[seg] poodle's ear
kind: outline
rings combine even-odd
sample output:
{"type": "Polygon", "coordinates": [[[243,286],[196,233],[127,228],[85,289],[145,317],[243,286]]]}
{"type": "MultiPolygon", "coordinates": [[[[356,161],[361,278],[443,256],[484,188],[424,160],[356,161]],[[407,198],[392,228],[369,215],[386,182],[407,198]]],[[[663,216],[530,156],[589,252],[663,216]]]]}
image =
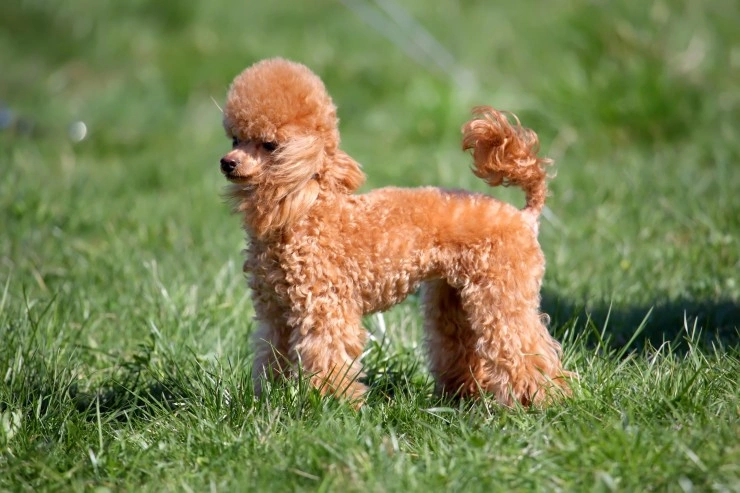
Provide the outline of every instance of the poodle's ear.
{"type": "Polygon", "coordinates": [[[325,171],[325,178],[328,186],[337,191],[345,193],[351,193],[357,190],[365,181],[365,174],[362,172],[360,164],[358,163],[347,154],[341,150],[337,149],[334,154],[333,159],[327,162],[327,168],[325,171]]]}

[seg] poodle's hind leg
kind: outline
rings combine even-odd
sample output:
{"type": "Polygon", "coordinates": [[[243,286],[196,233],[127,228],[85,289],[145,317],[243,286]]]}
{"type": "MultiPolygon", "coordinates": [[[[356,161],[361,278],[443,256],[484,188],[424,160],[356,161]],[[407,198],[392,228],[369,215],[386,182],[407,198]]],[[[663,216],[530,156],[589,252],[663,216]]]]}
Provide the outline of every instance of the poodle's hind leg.
{"type": "Polygon", "coordinates": [[[484,277],[474,275],[460,292],[461,305],[467,314],[476,340],[474,344],[482,363],[475,376],[482,389],[493,394],[503,405],[511,405],[516,401],[526,406],[545,403],[569,393],[566,377],[571,374],[563,369],[560,359],[561,350],[559,343],[550,336],[539,311],[539,278],[532,276],[533,269],[525,268],[516,273],[517,265],[510,265],[505,268],[500,268],[484,277]]]}
{"type": "Polygon", "coordinates": [[[445,280],[440,279],[424,282],[421,290],[424,313],[424,323],[427,347],[430,361],[430,370],[435,380],[437,392],[447,395],[463,397],[478,394],[480,389],[475,377],[482,370],[482,361],[475,348],[476,339],[462,306],[459,291],[448,284],[445,280]]]}
{"type": "Polygon", "coordinates": [[[361,315],[348,307],[337,306],[330,301],[325,304],[314,299],[313,308],[317,311],[304,315],[298,320],[290,341],[290,355],[300,367],[303,374],[321,394],[347,398],[357,409],[363,404],[366,386],[358,380],[363,376],[360,359],[365,346],[367,335],[361,324],[361,315]]]}

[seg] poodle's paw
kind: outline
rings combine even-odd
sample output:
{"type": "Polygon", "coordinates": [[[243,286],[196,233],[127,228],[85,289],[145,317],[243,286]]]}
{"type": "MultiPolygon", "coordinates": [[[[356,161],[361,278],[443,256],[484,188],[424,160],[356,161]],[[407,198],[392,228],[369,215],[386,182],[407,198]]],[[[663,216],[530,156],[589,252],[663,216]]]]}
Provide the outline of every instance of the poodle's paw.
{"type": "Polygon", "coordinates": [[[365,401],[365,397],[367,392],[367,387],[356,379],[357,377],[344,376],[336,377],[332,375],[328,377],[317,374],[310,378],[310,385],[315,388],[323,395],[331,396],[346,400],[356,409],[361,408],[365,401]]]}
{"type": "Polygon", "coordinates": [[[549,375],[545,373],[539,368],[532,368],[511,383],[509,391],[509,401],[506,405],[511,405],[515,402],[527,407],[533,406],[537,407],[551,404],[571,395],[569,380],[574,374],[564,370],[560,370],[549,375]]]}

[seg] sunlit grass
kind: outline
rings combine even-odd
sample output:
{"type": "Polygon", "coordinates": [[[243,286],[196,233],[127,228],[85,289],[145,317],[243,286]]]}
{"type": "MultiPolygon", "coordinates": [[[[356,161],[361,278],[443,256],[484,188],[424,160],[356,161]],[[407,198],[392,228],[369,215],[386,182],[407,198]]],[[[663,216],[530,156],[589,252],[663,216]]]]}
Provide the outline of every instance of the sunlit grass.
{"type": "Polygon", "coordinates": [[[234,6],[216,2],[13,2],[1,7],[0,28],[0,490],[327,490],[331,491],[498,490],[736,490],[740,480],[738,434],[740,211],[738,60],[737,6],[730,2],[702,5],[683,1],[592,5],[577,0],[533,7],[471,2],[431,6],[423,2],[316,2],[234,6]],[[542,295],[554,335],[563,342],[566,366],[580,374],[571,399],[545,410],[501,409],[491,399],[460,403],[438,398],[426,369],[421,322],[416,298],[365,324],[373,333],[365,355],[369,400],[359,414],[342,402],[321,398],[302,383],[273,386],[261,400],[252,396],[249,341],[253,314],[241,268],[244,235],[223,199],[218,159],[227,148],[218,107],[233,76],[254,60],[278,54],[306,62],[324,78],[339,108],[344,148],[365,165],[369,188],[384,185],[466,187],[521,203],[516,190],[490,190],[468,171],[469,158],[459,150],[459,129],[474,103],[512,110],[539,133],[544,151],[558,162],[540,238],[549,263],[542,295]],[[380,5],[401,7],[414,22],[408,26],[384,12],[380,5]],[[426,30],[445,52],[418,48],[426,30]],[[84,140],[73,142],[75,123],[85,122],[84,140]]]}

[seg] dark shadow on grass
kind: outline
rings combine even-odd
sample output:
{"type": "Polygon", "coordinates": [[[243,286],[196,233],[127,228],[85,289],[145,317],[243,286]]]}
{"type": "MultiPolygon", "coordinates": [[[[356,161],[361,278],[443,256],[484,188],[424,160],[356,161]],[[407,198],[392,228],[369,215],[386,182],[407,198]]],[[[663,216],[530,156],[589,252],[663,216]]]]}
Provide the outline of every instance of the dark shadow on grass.
{"type": "Polygon", "coordinates": [[[597,342],[596,331],[602,331],[606,325],[604,333],[612,346],[621,347],[629,343],[637,329],[645,322],[644,328],[631,344],[634,349],[642,349],[647,342],[656,347],[666,341],[676,343],[675,349],[682,349],[687,330],[701,335],[695,340],[706,348],[711,348],[712,343],[717,341],[733,346],[739,344],[738,331],[740,327],[740,305],[737,301],[729,300],[706,301],[687,298],[657,302],[652,305],[609,306],[608,304],[577,304],[570,300],[560,298],[556,294],[544,292],[543,297],[542,308],[551,318],[550,328],[555,331],[569,324],[577,317],[578,321],[577,327],[593,333],[585,335],[588,342],[597,342]],[[589,318],[594,328],[589,328],[586,323],[589,318]]]}
{"type": "Polygon", "coordinates": [[[126,421],[132,418],[146,416],[160,410],[166,410],[172,412],[183,407],[192,400],[187,389],[182,388],[181,384],[175,382],[151,381],[138,383],[136,387],[132,387],[123,383],[114,382],[96,390],[80,391],[74,387],[70,388],[69,395],[78,411],[85,414],[89,419],[95,419],[98,414],[113,418],[120,421],[126,421]]]}

